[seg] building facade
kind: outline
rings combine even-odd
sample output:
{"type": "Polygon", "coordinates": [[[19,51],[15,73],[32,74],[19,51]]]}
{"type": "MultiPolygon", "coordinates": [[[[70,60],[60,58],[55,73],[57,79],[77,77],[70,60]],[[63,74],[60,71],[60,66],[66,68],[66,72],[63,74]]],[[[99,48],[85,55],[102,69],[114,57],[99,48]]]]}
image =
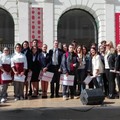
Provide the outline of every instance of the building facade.
{"type": "Polygon", "coordinates": [[[67,43],[69,44],[72,40],[76,40],[79,44],[84,44],[88,46],[90,46],[90,44],[95,42],[99,44],[102,40],[106,40],[113,41],[114,45],[116,45],[116,42],[119,43],[119,26],[117,29],[117,25],[118,27],[120,22],[119,23],[120,4],[119,0],[0,0],[0,45],[12,44],[13,45],[18,42],[21,43],[25,40],[31,41],[35,38],[39,40],[39,44],[41,45],[44,43],[48,45],[48,49],[52,48],[53,44],[53,41],[59,39],[57,40],[61,43],[67,43]]]}

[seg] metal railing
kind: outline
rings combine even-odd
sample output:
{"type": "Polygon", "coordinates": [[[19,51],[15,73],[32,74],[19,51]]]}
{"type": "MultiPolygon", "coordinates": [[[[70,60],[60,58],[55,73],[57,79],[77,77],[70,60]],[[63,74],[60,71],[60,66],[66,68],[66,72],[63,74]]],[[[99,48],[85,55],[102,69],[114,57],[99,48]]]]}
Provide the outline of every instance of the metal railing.
{"type": "Polygon", "coordinates": [[[0,51],[2,52],[4,47],[8,47],[10,49],[10,53],[11,55],[14,51],[14,44],[0,44],[0,51]]]}

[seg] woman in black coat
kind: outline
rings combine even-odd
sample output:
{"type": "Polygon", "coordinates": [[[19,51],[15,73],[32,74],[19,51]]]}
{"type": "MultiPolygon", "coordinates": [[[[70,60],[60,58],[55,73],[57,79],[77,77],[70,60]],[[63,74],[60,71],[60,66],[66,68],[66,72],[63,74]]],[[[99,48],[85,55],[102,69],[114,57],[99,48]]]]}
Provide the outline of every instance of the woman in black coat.
{"type": "MultiPolygon", "coordinates": [[[[27,68],[28,68],[25,73],[26,77],[25,84],[26,89],[25,92],[25,99],[29,98],[28,97],[28,87],[31,87],[28,85],[31,83],[28,84],[29,81],[27,81],[28,73],[28,72],[32,71],[31,70],[32,56],[31,51],[29,47],[29,42],[28,41],[24,41],[22,44],[22,53],[26,56],[27,60],[27,68]]],[[[31,88],[29,88],[29,89],[30,89],[31,88]]]]}
{"type": "Polygon", "coordinates": [[[39,88],[39,79],[38,79],[41,68],[41,65],[38,59],[39,52],[38,51],[37,47],[33,47],[31,48],[32,54],[32,62],[31,66],[32,74],[31,80],[32,88],[33,93],[34,92],[32,96],[33,96],[37,97],[39,88]]]}
{"type": "Polygon", "coordinates": [[[116,55],[116,51],[113,49],[112,48],[110,55],[108,57],[108,62],[110,70],[110,74],[109,72],[110,77],[108,81],[110,82],[108,82],[109,88],[109,97],[110,99],[114,99],[115,97],[115,85],[116,87],[115,82],[116,73],[111,71],[115,70],[115,63],[116,55]]]}

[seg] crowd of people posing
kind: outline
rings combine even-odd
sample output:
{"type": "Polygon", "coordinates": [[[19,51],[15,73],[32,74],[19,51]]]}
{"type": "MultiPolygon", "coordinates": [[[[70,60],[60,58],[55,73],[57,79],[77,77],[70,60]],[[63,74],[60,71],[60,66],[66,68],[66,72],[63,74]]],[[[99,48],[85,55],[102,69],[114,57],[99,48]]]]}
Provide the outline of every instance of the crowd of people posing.
{"type": "Polygon", "coordinates": [[[51,49],[47,53],[47,45],[43,44],[42,48],[38,48],[38,42],[35,38],[32,42],[32,46],[30,49],[28,41],[24,41],[22,44],[18,43],[15,46],[15,51],[11,56],[9,52],[11,50],[7,47],[5,47],[0,55],[0,84],[1,88],[0,95],[0,99],[1,103],[7,101],[8,96],[7,91],[9,83],[13,82],[14,88],[14,99],[15,101],[19,100],[28,99],[29,96],[34,97],[38,97],[40,88],[42,91],[42,98],[47,98],[48,96],[47,91],[48,93],[48,86],[50,83],[50,98],[60,97],[59,91],[60,83],[60,74],[65,74],[66,76],[70,75],[74,75],[74,82],[73,86],[62,85],[62,96],[64,100],[66,100],[80,97],[81,91],[85,89],[86,85],[84,81],[88,75],[94,76],[92,80],[89,84],[89,88],[98,88],[102,89],[106,97],[110,99],[114,99],[119,96],[120,88],[120,44],[117,45],[116,50],[113,46],[113,43],[111,42],[102,41],[99,47],[95,44],[92,44],[88,52],[86,45],[78,45],[74,40],[68,47],[67,44],[62,44],[61,48],[58,48],[59,44],[56,39],[53,44],[53,49],[51,49]],[[45,81],[40,81],[39,76],[41,71],[43,73],[47,71],[54,73],[53,77],[51,82],[45,81]],[[31,73],[30,82],[28,79],[30,72],[31,73]],[[16,80],[18,75],[21,81],[16,80]],[[39,81],[41,84],[41,89],[39,86],[39,81]],[[116,86],[118,86],[118,90],[116,90],[116,86]],[[22,81],[23,78],[26,81],[22,81]],[[114,82],[116,78],[117,82],[114,82]]]}

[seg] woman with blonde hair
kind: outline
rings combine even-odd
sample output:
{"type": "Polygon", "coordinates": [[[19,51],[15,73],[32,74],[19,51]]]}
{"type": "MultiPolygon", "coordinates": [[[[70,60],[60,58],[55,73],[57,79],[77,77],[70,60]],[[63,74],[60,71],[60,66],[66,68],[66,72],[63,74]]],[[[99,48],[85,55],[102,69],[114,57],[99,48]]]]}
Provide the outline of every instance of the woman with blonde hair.
{"type": "Polygon", "coordinates": [[[115,88],[115,75],[112,71],[111,73],[110,70],[114,70],[115,65],[114,67],[115,63],[114,65],[115,61],[115,51],[112,41],[108,41],[106,44],[106,49],[104,58],[105,64],[105,73],[107,78],[108,86],[107,85],[108,89],[108,96],[111,100],[112,99],[116,96],[114,96],[115,88]]]}

